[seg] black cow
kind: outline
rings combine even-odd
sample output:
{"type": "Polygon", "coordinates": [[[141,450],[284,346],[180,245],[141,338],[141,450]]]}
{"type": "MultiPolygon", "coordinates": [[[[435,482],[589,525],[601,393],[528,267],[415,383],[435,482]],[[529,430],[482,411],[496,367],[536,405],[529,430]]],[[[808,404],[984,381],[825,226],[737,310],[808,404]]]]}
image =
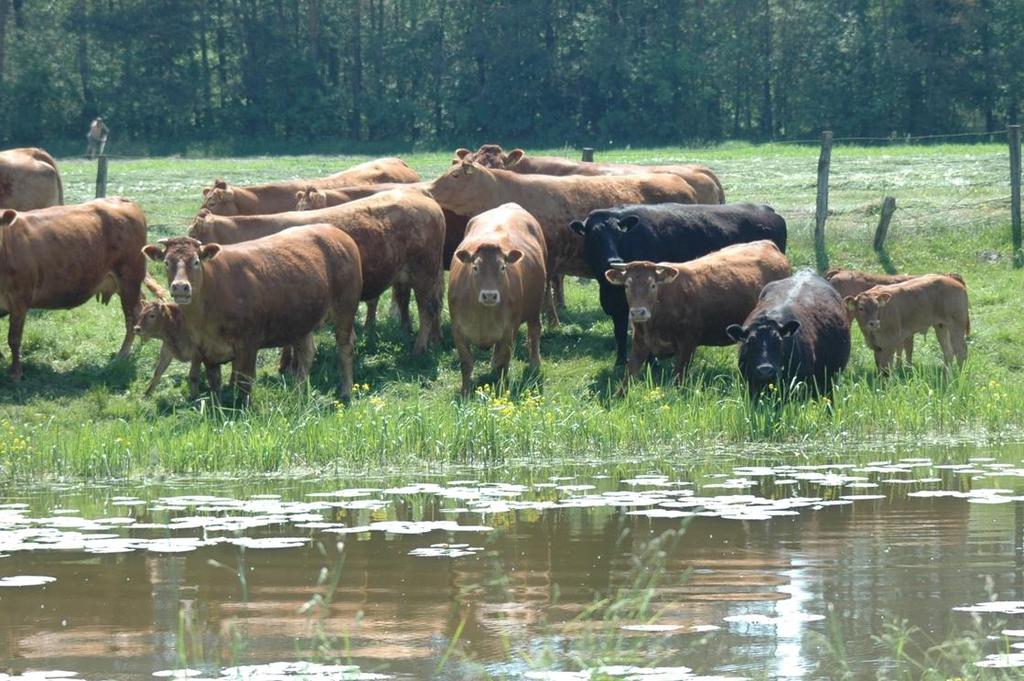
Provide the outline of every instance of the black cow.
{"type": "Polygon", "coordinates": [[[604,272],[615,263],[639,261],[668,262],[684,262],[698,258],[730,245],[770,239],[785,253],[787,233],[786,221],[767,206],[750,204],[692,205],[667,203],[654,205],[631,205],[592,211],[583,222],[575,221],[569,226],[585,238],[585,258],[599,284],[601,308],[613,319],[618,365],[625,362],[627,352],[628,306],[624,289],[610,284],[604,278],[604,272]]]}
{"type": "Polygon", "coordinates": [[[809,269],[803,269],[791,277],[768,283],[762,291],[757,305],[742,325],[732,324],[726,329],[729,336],[740,343],[739,356],[740,371],[747,382],[751,398],[755,398],[769,384],[785,389],[799,381],[809,381],[813,390],[826,393],[830,391],[832,377],[846,366],[851,351],[850,326],[842,298],[828,282],[809,269]]]}

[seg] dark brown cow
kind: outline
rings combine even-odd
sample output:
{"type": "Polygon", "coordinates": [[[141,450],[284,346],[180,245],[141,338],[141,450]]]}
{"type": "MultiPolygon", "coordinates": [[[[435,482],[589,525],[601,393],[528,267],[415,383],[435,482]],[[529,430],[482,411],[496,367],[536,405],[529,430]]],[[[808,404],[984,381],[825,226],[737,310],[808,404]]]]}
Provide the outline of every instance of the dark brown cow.
{"type": "Polygon", "coordinates": [[[906,341],[916,333],[925,333],[930,328],[934,328],[948,369],[955,360],[961,364],[966,360],[967,350],[966,337],[970,331],[969,308],[966,288],[961,281],[945,275],[922,275],[902,283],[876,286],[855,296],[847,296],[843,301],[856,319],[868,346],[874,353],[877,369],[882,373],[888,373],[892,359],[897,349],[905,346],[906,341]]]}
{"type": "Polygon", "coordinates": [[[311,185],[325,190],[350,186],[392,182],[397,183],[411,183],[420,181],[420,176],[399,158],[382,158],[354,166],[346,170],[324,178],[286,181],[252,186],[232,186],[222,180],[216,180],[212,187],[203,190],[203,202],[202,207],[217,215],[257,215],[291,211],[295,208],[296,193],[311,185]]]}
{"type": "Polygon", "coordinates": [[[649,165],[579,162],[560,157],[527,156],[522,149],[515,149],[507,153],[498,145],[488,144],[480,147],[477,152],[471,152],[467,149],[458,149],[455,153],[456,159],[476,162],[488,168],[508,170],[523,174],[539,174],[559,176],[574,175],[627,175],[647,173],[668,173],[680,176],[693,187],[697,204],[718,204],[725,203],[724,191],[718,178],[710,168],[697,164],[649,165]]]}
{"type": "Polygon", "coordinates": [[[129,354],[134,335],[134,324],[141,297],[141,286],[146,278],[146,263],[140,249],[145,245],[147,225],[144,214],[135,204],[119,198],[97,200],[78,205],[53,207],[20,213],[10,209],[0,213],[0,313],[10,313],[8,341],[12,353],[11,376],[15,381],[21,377],[20,345],[28,309],[68,309],[82,304],[95,295],[115,290],[119,295],[125,320],[125,336],[118,354],[122,358],[129,354]]]}
{"type": "Polygon", "coordinates": [[[730,324],[742,323],[757,304],[759,295],[766,284],[789,276],[792,272],[787,258],[771,240],[762,240],[749,243],[734,245],[685,263],[654,263],[643,261],[622,264],[605,272],[606,280],[615,285],[625,286],[633,335],[626,380],[637,375],[650,355],[675,357],[675,379],[682,377],[699,345],[726,346],[735,342],[725,331],[730,324]]]}
{"type": "Polygon", "coordinates": [[[411,320],[408,315],[409,290],[415,291],[420,324],[415,346],[417,352],[423,351],[431,340],[440,341],[440,316],[443,288],[442,247],[444,240],[444,218],[440,206],[423,191],[414,187],[386,191],[334,207],[311,211],[295,211],[269,215],[224,217],[201,212],[189,229],[189,235],[205,243],[233,244],[261,238],[289,227],[314,223],[328,223],[345,230],[358,244],[362,258],[363,274],[363,301],[373,301],[393,285],[398,309],[403,313],[402,326],[411,330],[411,320]]]}
{"type": "Polygon", "coordinates": [[[9,209],[24,211],[62,205],[64,201],[62,180],[55,161],[46,151],[38,148],[19,148],[0,152],[0,210],[9,209]]]}
{"type": "MultiPolygon", "coordinates": [[[[455,164],[443,175],[430,184],[430,192],[442,207],[461,215],[475,215],[510,202],[517,203],[537,219],[543,229],[548,253],[547,272],[550,280],[558,275],[595,276],[584,258],[584,239],[569,228],[570,223],[598,208],[631,203],[695,203],[693,189],[680,177],[670,174],[648,174],[613,177],[603,176],[573,176],[521,175],[507,171],[487,169],[477,164],[462,161],[455,164]]],[[[548,314],[553,322],[558,323],[553,301],[548,301],[548,314]]]]}
{"type": "Polygon", "coordinates": [[[451,269],[448,297],[453,339],[460,359],[463,397],[468,395],[472,386],[473,354],[470,344],[486,348],[493,346],[491,368],[501,379],[507,371],[516,335],[523,322],[527,324],[530,367],[537,370],[540,364],[540,319],[547,277],[545,266],[547,256],[543,233],[535,218],[516,204],[510,203],[485,212],[470,220],[465,237],[456,251],[451,269]]]}
{"type": "MultiPolygon", "coordinates": [[[[856,296],[878,285],[887,285],[901,283],[911,280],[922,275],[893,275],[867,272],[837,268],[829,270],[824,276],[843,298],[856,296]]],[[[914,338],[911,334],[902,345],[902,355],[897,357],[897,366],[901,366],[905,360],[906,365],[912,365],[914,345],[914,338]]],[[[946,274],[964,284],[964,281],[960,275],[955,273],[946,274]]],[[[850,321],[854,320],[854,314],[852,310],[848,309],[850,321]]]]}
{"type": "Polygon", "coordinates": [[[359,250],[352,238],[332,225],[316,224],[287,230],[260,240],[227,246],[203,244],[189,237],[177,237],[144,247],[146,256],[165,264],[171,295],[181,310],[183,326],[192,344],[193,376],[200,361],[210,366],[232,361],[232,380],[244,396],[250,395],[259,348],[291,346],[308,349],[308,338],[327,317],[333,321],[338,352],[341,400],[348,400],[351,394],[355,315],[362,287],[362,272],[359,250]]]}

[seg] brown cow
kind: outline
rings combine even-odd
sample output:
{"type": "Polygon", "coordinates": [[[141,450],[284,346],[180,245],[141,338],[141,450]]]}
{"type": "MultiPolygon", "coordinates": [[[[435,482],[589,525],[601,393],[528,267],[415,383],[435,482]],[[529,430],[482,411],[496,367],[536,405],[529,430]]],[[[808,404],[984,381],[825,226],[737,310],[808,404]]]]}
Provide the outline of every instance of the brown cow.
{"type": "MultiPolygon", "coordinates": [[[[455,164],[443,175],[430,184],[430,192],[442,207],[461,215],[475,215],[509,202],[517,203],[537,219],[543,230],[548,253],[547,270],[549,281],[557,275],[567,274],[591,278],[595,276],[586,262],[583,251],[583,238],[569,228],[570,223],[596,209],[620,204],[677,202],[696,203],[693,190],[682,178],[669,174],[646,174],[615,177],[599,176],[571,176],[521,175],[507,171],[487,169],[477,164],[462,161],[455,164]]],[[[547,306],[551,322],[558,323],[553,301],[549,300],[547,306]]]]}
{"type": "Polygon", "coordinates": [[[486,348],[493,346],[491,368],[501,380],[507,371],[516,334],[523,323],[527,324],[530,368],[536,370],[540,364],[540,315],[544,299],[547,255],[543,232],[535,218],[517,204],[509,203],[483,213],[470,220],[465,237],[456,252],[451,269],[448,297],[453,339],[460,359],[463,397],[468,395],[472,385],[473,355],[470,344],[486,348]]]}
{"type": "Polygon", "coordinates": [[[81,205],[53,207],[20,213],[10,209],[0,213],[0,311],[11,314],[8,342],[12,352],[11,377],[16,381],[21,377],[20,345],[28,309],[66,309],[76,307],[95,295],[108,292],[114,284],[121,301],[126,331],[118,356],[124,357],[129,354],[134,335],[134,322],[141,298],[141,286],[146,278],[146,262],[140,251],[146,241],[146,219],[139,207],[124,198],[99,199],[81,205]]]}
{"type": "Polygon", "coordinates": [[[9,209],[24,211],[62,205],[64,201],[62,180],[55,161],[46,151],[38,148],[19,148],[0,152],[0,210],[9,209]]]}
{"type": "MultiPolygon", "coordinates": [[[[837,268],[829,270],[824,276],[843,298],[855,296],[875,286],[902,283],[922,275],[890,275],[837,268]]],[[[914,338],[912,334],[906,340],[901,349],[903,354],[897,356],[897,366],[901,366],[904,361],[908,365],[912,364],[914,344],[914,338]]],[[[956,273],[949,273],[945,274],[963,283],[962,277],[956,273]]],[[[851,323],[854,318],[852,310],[847,309],[851,323]]]]}
{"type": "Polygon", "coordinates": [[[585,162],[579,162],[560,157],[527,156],[522,149],[515,149],[507,153],[497,144],[482,145],[475,153],[465,149],[458,149],[455,153],[456,159],[476,162],[488,168],[508,170],[523,174],[539,174],[559,176],[574,175],[627,175],[649,173],[668,173],[680,176],[693,187],[697,203],[710,204],[725,203],[724,191],[718,178],[710,168],[697,164],[655,165],[620,164],[585,162]]]}
{"type": "Polygon", "coordinates": [[[431,340],[440,341],[440,317],[443,289],[442,249],[445,226],[441,208],[421,189],[403,188],[383,192],[334,207],[311,211],[296,211],[267,215],[223,217],[201,211],[187,233],[204,243],[234,244],[267,236],[289,227],[317,223],[333,224],[347,232],[358,244],[362,258],[363,276],[362,300],[373,301],[392,285],[404,328],[411,329],[408,307],[410,289],[415,292],[420,324],[415,346],[417,352],[423,351],[431,340]]]}
{"type": "Polygon", "coordinates": [[[643,261],[623,264],[604,273],[611,284],[625,286],[634,334],[623,389],[629,379],[636,376],[649,356],[675,356],[675,379],[682,377],[699,345],[724,346],[734,342],[726,332],[728,325],[742,323],[757,304],[760,293],[766,284],[790,276],[791,270],[788,260],[771,240],[734,245],[685,263],[655,263],[643,261]]]}
{"type": "MultiPolygon", "coordinates": [[[[355,315],[362,287],[362,273],[359,250],[352,238],[332,225],[316,224],[286,230],[263,239],[234,245],[203,244],[190,237],[177,237],[144,247],[146,256],[165,264],[171,295],[181,310],[183,326],[193,346],[190,384],[200,361],[210,366],[232,361],[232,381],[247,398],[255,375],[258,349],[269,347],[296,346],[300,351],[310,349],[309,335],[328,317],[333,320],[338,353],[341,399],[346,401],[351,397],[355,315]]],[[[309,357],[296,362],[308,368],[309,357]]]]}
{"type": "Polygon", "coordinates": [[[929,327],[933,327],[942,350],[945,363],[948,369],[954,360],[962,364],[967,354],[966,337],[970,332],[969,308],[966,288],[962,282],[949,276],[933,274],[919,276],[902,283],[876,286],[855,296],[847,296],[844,301],[849,311],[854,314],[868,346],[874,353],[877,368],[882,373],[888,373],[895,351],[916,333],[926,333],[929,327]]]}
{"type": "Polygon", "coordinates": [[[308,180],[292,180],[253,186],[233,186],[220,179],[215,180],[212,187],[204,189],[202,207],[217,215],[257,215],[291,211],[295,208],[296,193],[310,186],[325,189],[389,182],[398,183],[411,183],[420,181],[420,176],[399,158],[382,158],[357,165],[328,177],[308,180]]]}

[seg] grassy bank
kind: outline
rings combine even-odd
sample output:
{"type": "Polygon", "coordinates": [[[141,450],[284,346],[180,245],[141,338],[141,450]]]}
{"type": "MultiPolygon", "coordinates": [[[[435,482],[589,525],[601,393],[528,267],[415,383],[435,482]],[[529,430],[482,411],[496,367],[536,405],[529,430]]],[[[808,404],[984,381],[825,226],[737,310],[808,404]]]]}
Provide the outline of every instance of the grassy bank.
{"type": "MultiPolygon", "coordinates": [[[[0,477],[17,477],[268,471],[311,467],[421,464],[436,461],[486,462],[510,457],[611,456],[621,452],[686,451],[733,443],[813,443],[834,451],[858,441],[1018,438],[1024,419],[1024,324],[1019,317],[1022,274],[1010,266],[1008,165],[1004,146],[835,148],[827,251],[832,265],[878,270],[885,264],[901,272],[958,271],[967,279],[972,307],[970,358],[963,372],[947,381],[934,335],[919,341],[915,369],[881,381],[857,330],[851,364],[836,391],[833,410],[823,401],[751,407],[736,371],[734,348],[701,349],[684,386],[673,387],[657,367],[650,383],[621,400],[610,397],[615,380],[610,323],[598,306],[596,284],[568,284],[569,312],[561,328],[543,333],[543,373],[525,379],[522,342],[512,364],[513,389],[501,397],[481,391],[474,400],[458,401],[458,365],[450,343],[420,358],[411,354],[411,342],[388,320],[377,338],[359,338],[355,378],[363,387],[348,410],[334,403],[334,342],[324,333],[310,383],[291,386],[275,375],[276,352],[264,352],[252,408],[237,410],[186,399],[185,365],[173,365],[152,400],[141,397],[159,349],[155,343],[141,347],[127,363],[112,360],[123,328],[117,307],[90,303],[73,311],[33,312],[28,322],[24,342],[25,378],[17,385],[0,376],[0,477]],[[883,195],[899,201],[882,264],[870,245],[883,195]]],[[[817,149],[809,146],[725,146],[716,148],[635,150],[605,154],[601,160],[645,162],[704,161],[719,171],[729,199],[770,203],[790,222],[790,257],[795,266],[814,264],[812,237],[817,149]]],[[[196,210],[201,187],[217,176],[246,183],[329,172],[361,159],[330,157],[112,160],[109,191],[136,199],[148,213],[152,238],[181,233],[196,210]]],[[[62,163],[69,201],[85,200],[91,191],[94,167],[82,160],[62,163]]],[[[408,156],[408,161],[427,178],[448,166],[447,153],[408,156]]],[[[486,368],[482,352],[476,376],[486,368]]]]}

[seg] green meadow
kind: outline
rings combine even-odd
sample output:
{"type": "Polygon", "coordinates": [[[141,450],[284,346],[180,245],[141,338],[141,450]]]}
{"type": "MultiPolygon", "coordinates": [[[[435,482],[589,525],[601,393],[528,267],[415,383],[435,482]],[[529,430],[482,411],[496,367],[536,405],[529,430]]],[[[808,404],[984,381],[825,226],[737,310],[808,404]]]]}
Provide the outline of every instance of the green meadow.
{"type": "MultiPolygon", "coordinates": [[[[727,448],[757,453],[794,445],[822,460],[868,446],[1020,439],[1024,412],[1024,328],[1020,305],[1024,272],[1011,268],[1008,155],[1004,145],[855,147],[839,145],[833,149],[827,247],[830,266],[905,272],[959,272],[969,284],[972,329],[967,365],[952,377],[945,374],[934,335],[918,339],[915,366],[884,380],[876,375],[872,357],[855,328],[851,361],[830,402],[820,399],[751,405],[736,368],[736,348],[702,348],[682,385],[668,381],[669,361],[654,366],[646,382],[617,399],[611,323],[599,308],[596,283],[569,280],[563,326],[543,331],[541,373],[527,376],[522,329],[506,390],[483,385],[474,397],[460,401],[458,365],[446,324],[444,345],[418,357],[395,321],[386,318],[375,337],[359,336],[355,369],[359,389],[349,408],[335,402],[336,366],[332,335],[321,331],[316,363],[309,381],[297,385],[276,375],[277,351],[263,352],[251,406],[187,397],[186,365],[174,363],[151,399],[142,396],[158,354],[158,343],[140,345],[127,362],[113,359],[124,329],[118,305],[92,302],[71,311],[34,311],[27,322],[23,351],[26,375],[18,385],[7,379],[8,349],[0,365],[0,477],[10,479],[220,473],[242,474],[328,470],[418,469],[446,463],[498,464],[511,460],[607,459],[646,453],[692,463],[727,448]],[[897,203],[885,254],[875,254],[871,242],[884,195],[896,196],[897,203]]],[[[646,163],[705,162],[719,172],[728,200],[768,203],[789,221],[789,257],[795,267],[814,265],[813,233],[817,147],[743,144],[700,149],[674,148],[598,151],[598,160],[646,163]]],[[[136,200],[148,214],[151,240],[183,233],[198,207],[201,188],[218,176],[239,184],[330,173],[366,157],[300,157],[111,159],[108,192],[136,200]]],[[[82,159],[61,162],[69,203],[92,196],[95,165],[82,159]]],[[[404,158],[427,179],[445,171],[449,153],[417,153],[404,158]]],[[[486,380],[487,353],[479,352],[475,377],[486,380]]]]}

